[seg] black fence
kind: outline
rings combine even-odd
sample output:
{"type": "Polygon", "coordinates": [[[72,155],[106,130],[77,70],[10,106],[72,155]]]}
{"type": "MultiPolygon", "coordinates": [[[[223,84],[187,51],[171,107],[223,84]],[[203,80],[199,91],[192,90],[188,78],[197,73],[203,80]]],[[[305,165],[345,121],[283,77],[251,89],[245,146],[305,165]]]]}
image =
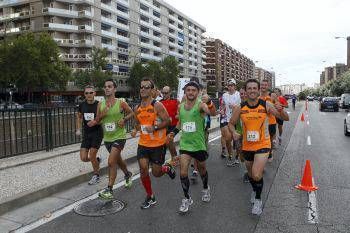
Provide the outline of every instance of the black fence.
{"type": "MultiPolygon", "coordinates": [[[[0,110],[0,159],[26,153],[45,150],[49,151],[55,148],[81,142],[81,136],[76,136],[76,116],[78,108],[72,106],[70,107],[41,108],[26,110],[28,109],[0,110]]],[[[131,119],[126,125],[127,133],[133,128],[134,123],[131,119]]],[[[218,100],[214,99],[213,101],[217,108],[218,106],[218,100]]],[[[133,109],[136,103],[129,103],[133,109]]]]}

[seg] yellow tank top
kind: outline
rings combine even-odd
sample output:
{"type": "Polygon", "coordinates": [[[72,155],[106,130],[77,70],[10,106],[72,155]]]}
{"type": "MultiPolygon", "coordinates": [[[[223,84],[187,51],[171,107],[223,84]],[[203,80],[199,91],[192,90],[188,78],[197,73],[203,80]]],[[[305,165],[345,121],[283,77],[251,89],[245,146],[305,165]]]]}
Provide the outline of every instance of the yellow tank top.
{"type": "Polygon", "coordinates": [[[260,99],[259,100],[257,106],[248,106],[247,102],[243,102],[241,105],[241,111],[240,116],[242,123],[243,133],[243,137],[242,150],[247,151],[256,151],[260,149],[267,148],[271,148],[271,144],[270,140],[269,129],[268,116],[266,108],[266,102],[260,99]]]}

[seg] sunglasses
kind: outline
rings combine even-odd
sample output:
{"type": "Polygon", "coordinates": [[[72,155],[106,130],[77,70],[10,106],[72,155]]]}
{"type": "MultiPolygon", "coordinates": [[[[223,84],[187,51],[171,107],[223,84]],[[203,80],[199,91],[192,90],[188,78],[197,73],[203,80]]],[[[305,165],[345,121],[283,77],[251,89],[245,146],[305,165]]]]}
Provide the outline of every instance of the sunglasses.
{"type": "Polygon", "coordinates": [[[149,86],[140,86],[140,89],[151,89],[151,87],[149,86]]]}
{"type": "Polygon", "coordinates": [[[85,92],[86,96],[88,94],[93,94],[95,92],[85,92]]]}
{"type": "Polygon", "coordinates": [[[106,85],[108,86],[104,86],[104,88],[114,88],[114,86],[112,85],[106,85]]]}
{"type": "Polygon", "coordinates": [[[160,92],[165,95],[169,94],[169,92],[160,92]]]}

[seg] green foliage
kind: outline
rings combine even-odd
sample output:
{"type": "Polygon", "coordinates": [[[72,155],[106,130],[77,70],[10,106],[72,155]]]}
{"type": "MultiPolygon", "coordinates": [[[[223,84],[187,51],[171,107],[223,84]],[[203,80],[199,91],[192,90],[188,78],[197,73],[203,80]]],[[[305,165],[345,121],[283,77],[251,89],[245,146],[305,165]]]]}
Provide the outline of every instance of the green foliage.
{"type": "Polygon", "coordinates": [[[139,96],[139,89],[137,88],[140,84],[141,80],[146,77],[152,79],[157,87],[161,88],[166,85],[171,87],[172,90],[177,90],[178,82],[179,69],[177,60],[173,57],[169,56],[164,59],[164,60],[160,62],[154,61],[148,61],[147,63],[135,62],[131,68],[130,73],[130,77],[128,83],[131,90],[133,96],[139,96]]]}
{"type": "Polygon", "coordinates": [[[59,50],[55,41],[47,33],[37,34],[30,33],[21,35],[16,38],[12,38],[8,40],[4,41],[0,44],[0,84],[7,86],[10,84],[14,84],[18,87],[31,89],[35,87],[40,87],[42,90],[51,88],[64,90],[71,75],[71,70],[59,57],[59,50]]]}
{"type": "Polygon", "coordinates": [[[82,89],[87,85],[93,85],[98,89],[102,89],[103,86],[106,79],[108,79],[112,77],[112,73],[109,71],[104,71],[105,68],[107,64],[106,58],[107,56],[107,50],[105,49],[96,48],[94,47],[92,51],[92,69],[83,71],[80,70],[75,72],[74,75],[73,81],[75,82],[75,85],[82,89]]]}
{"type": "Polygon", "coordinates": [[[333,80],[322,86],[317,89],[314,90],[312,94],[318,96],[339,96],[344,93],[349,93],[350,91],[350,71],[346,71],[348,72],[343,73],[340,77],[334,80],[333,80]]]}

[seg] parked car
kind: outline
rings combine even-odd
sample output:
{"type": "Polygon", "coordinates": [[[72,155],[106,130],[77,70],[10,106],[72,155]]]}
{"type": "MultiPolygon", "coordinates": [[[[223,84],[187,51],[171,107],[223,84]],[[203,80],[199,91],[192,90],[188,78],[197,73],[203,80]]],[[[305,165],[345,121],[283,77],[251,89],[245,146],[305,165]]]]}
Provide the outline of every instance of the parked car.
{"type": "Polygon", "coordinates": [[[23,108],[27,110],[37,109],[39,105],[35,103],[25,103],[24,105],[23,103],[23,108]]]}
{"type": "Polygon", "coordinates": [[[350,114],[349,112],[344,120],[344,135],[346,136],[350,136],[350,114]]]}
{"type": "Polygon", "coordinates": [[[307,96],[307,100],[309,101],[313,101],[314,99],[314,97],[312,96],[307,96]]]}
{"type": "Polygon", "coordinates": [[[339,102],[341,108],[350,108],[350,93],[345,93],[341,95],[339,102]]]}
{"type": "Polygon", "coordinates": [[[319,107],[320,111],[328,110],[332,110],[336,112],[340,111],[339,110],[339,106],[338,99],[335,97],[324,97],[320,103],[319,107]]]}

